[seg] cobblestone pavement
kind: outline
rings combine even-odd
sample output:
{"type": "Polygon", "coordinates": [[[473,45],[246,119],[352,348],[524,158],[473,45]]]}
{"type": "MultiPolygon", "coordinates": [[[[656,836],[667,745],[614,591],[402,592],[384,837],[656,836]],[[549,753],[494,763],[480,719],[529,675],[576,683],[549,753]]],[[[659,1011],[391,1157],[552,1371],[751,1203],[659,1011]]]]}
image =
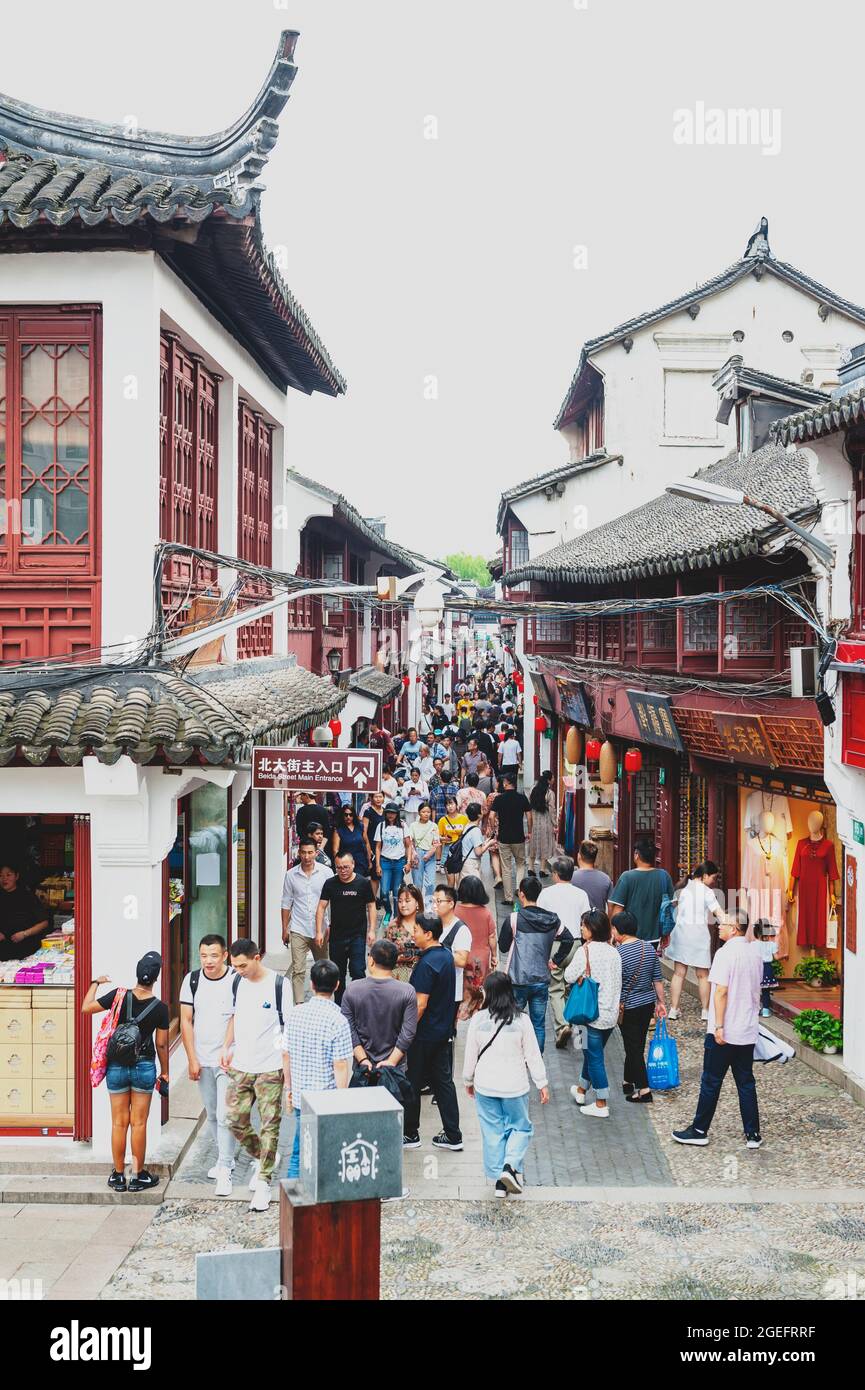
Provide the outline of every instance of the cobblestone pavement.
{"type": "Polygon", "coordinates": [[[676,1184],[683,1186],[732,1184],[743,1181],[769,1188],[822,1188],[833,1186],[865,1188],[865,1111],[845,1092],[823,1078],[797,1057],[786,1064],[755,1065],[763,1142],[759,1151],[746,1150],[733,1077],[726,1078],[706,1149],[680,1146],[671,1139],[671,1130],[685,1127],[692,1121],[698,1095],[705,1032],[697,1001],[683,994],[683,1015],[671,1028],[679,1044],[681,1084],[676,1091],[655,1094],[653,1105],[638,1107],[647,1113],[676,1184]]]}
{"type": "MultiPolygon", "coordinates": [[[[865,1202],[791,1204],[609,1200],[582,1202],[414,1202],[410,1200],[382,1206],[382,1296],[387,1300],[536,1300],[807,1299],[848,1298],[851,1286],[865,1293],[865,1202]]],[[[240,1205],[211,1202],[170,1201],[160,1208],[137,1245],[103,1291],[101,1299],[142,1301],[193,1298],[195,1253],[278,1245],[277,1207],[251,1218],[240,1205]]]]}

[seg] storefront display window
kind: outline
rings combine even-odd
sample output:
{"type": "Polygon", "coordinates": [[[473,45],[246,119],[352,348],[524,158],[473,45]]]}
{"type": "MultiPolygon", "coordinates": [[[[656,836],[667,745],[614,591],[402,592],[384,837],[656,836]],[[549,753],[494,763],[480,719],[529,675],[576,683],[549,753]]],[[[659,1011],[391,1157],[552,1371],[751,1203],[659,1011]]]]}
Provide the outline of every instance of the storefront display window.
{"type": "Polygon", "coordinates": [[[71,816],[0,816],[0,1129],[67,1130],[71,1127],[75,1108],[74,1090],[75,866],[73,823],[71,816]]]}

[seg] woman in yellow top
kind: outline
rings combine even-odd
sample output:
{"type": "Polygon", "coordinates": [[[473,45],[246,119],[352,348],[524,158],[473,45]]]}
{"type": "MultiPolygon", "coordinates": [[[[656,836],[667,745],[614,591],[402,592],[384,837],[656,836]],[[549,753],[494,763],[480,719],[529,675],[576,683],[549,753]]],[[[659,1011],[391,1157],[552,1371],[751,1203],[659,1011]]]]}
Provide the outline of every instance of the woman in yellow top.
{"type": "Polygon", "coordinates": [[[457,718],[467,717],[471,720],[473,711],[473,701],[464,695],[457,703],[457,718]]]}
{"type": "MultiPolygon", "coordinates": [[[[438,820],[438,833],[441,844],[443,867],[448,848],[459,839],[469,824],[468,817],[457,810],[457,802],[455,797],[447,797],[445,815],[438,820]]],[[[445,876],[450,887],[455,887],[457,875],[449,873],[445,876]]]]}

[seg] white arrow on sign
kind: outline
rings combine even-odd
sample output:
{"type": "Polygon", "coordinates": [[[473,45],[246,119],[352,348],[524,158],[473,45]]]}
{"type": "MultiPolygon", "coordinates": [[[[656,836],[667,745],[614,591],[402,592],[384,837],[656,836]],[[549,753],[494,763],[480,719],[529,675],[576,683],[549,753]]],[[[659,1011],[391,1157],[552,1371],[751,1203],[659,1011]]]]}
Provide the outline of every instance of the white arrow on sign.
{"type": "Polygon", "coordinates": [[[348,758],[348,775],[360,791],[374,780],[375,770],[375,761],[365,758],[348,758]]]}

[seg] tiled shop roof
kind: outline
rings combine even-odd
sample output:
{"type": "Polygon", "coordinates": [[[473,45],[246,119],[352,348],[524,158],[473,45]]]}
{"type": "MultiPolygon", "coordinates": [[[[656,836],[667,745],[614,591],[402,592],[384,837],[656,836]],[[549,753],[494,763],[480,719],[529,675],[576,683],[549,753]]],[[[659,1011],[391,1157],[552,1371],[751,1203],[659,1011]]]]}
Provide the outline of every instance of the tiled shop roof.
{"type": "Polygon", "coordinates": [[[349,689],[376,701],[383,703],[392,699],[402,688],[402,678],[391,676],[373,666],[367,666],[353,673],[349,679],[349,689]]]}
{"type": "MultiPolygon", "coordinates": [[[[504,584],[511,585],[527,580],[557,583],[604,583],[666,573],[679,573],[727,563],[758,553],[763,543],[778,531],[778,525],[754,508],[705,504],[665,493],[632,511],[555,548],[504,576],[504,584]]],[[[801,451],[789,452],[775,445],[767,445],[749,456],[733,453],[696,473],[694,477],[745,491],[787,515],[800,519],[818,515],[818,502],[810,481],[807,458],[801,451]]]]}
{"type": "Polygon", "coordinates": [[[293,60],[298,34],[285,30],[266,81],[252,105],[231,127],[212,136],[193,138],[122,127],[51,112],[0,94],[0,244],[67,250],[129,245],[153,247],[244,345],[278,386],[337,395],[347,387],[301,306],[290,293],[263,241],[260,218],[261,174],[279,133],[277,118],[285,105],[297,70],[293,60]]]}
{"type": "Polygon", "coordinates": [[[446,577],[451,577],[451,571],[441,562],[430,560],[417,552],[413,552],[387,537],[367,519],[363,517],[346,497],[316,480],[308,477],[293,469],[288,469],[287,477],[299,486],[315,493],[331,503],[349,524],[367,539],[372,549],[391,558],[408,569],[409,573],[420,572],[432,566],[441,569],[446,577]]]}
{"type": "Polygon", "coordinates": [[[537,493],[548,487],[555,487],[558,483],[567,481],[581,473],[592,469],[612,460],[614,456],[608,455],[602,448],[581,459],[572,461],[515,485],[501,494],[497,517],[497,532],[501,534],[504,521],[509,505],[514,501],[537,493]]]}
{"type": "Polygon", "coordinates": [[[865,386],[858,386],[823,403],[784,418],[772,425],[772,435],[782,444],[787,445],[815,439],[865,420],[865,386]]]}
{"type": "Polygon", "coordinates": [[[586,365],[594,353],[643,329],[728,288],[749,274],[759,276],[768,273],[810,295],[821,304],[861,323],[865,323],[865,308],[848,301],[788,263],[776,259],[769,249],[767,227],[765,236],[751,237],[742,257],[710,280],[655,308],[644,312],[585,342],[580,352],[577,366],[566,395],[554,422],[554,427],[559,429],[566,419],[586,365]]]}
{"type": "Polygon", "coordinates": [[[125,753],[141,765],[157,760],[180,765],[199,755],[208,764],[245,762],[253,743],[278,743],[330,717],[340,709],[347,698],[328,681],[283,660],[245,663],[198,672],[194,679],[160,671],[57,669],[36,673],[11,673],[0,675],[0,767],[19,756],[32,765],[43,765],[54,755],[65,765],[74,766],[90,753],[110,766],[125,753]]]}

